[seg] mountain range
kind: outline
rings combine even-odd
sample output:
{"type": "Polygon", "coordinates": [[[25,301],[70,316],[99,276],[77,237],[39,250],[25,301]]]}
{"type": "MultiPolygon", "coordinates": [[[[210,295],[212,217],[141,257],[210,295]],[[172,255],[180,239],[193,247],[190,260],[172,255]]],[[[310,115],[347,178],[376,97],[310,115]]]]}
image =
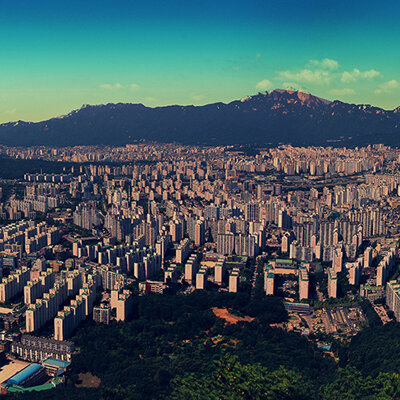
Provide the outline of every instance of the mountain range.
{"type": "Polygon", "coordinates": [[[123,145],[141,140],[161,142],[179,142],[185,144],[204,144],[208,145],[233,144],[276,145],[282,143],[289,143],[295,145],[363,145],[373,143],[383,143],[396,146],[400,144],[400,107],[393,110],[386,110],[369,105],[358,105],[326,100],[307,93],[277,89],[273,91],[261,93],[228,103],[215,103],[202,106],[181,106],[177,105],[151,108],[140,104],[123,103],[99,105],[86,105],[63,116],[35,123],[20,121],[0,124],[0,144],[14,146],[51,145],[56,146],[89,145],[123,145]]]}

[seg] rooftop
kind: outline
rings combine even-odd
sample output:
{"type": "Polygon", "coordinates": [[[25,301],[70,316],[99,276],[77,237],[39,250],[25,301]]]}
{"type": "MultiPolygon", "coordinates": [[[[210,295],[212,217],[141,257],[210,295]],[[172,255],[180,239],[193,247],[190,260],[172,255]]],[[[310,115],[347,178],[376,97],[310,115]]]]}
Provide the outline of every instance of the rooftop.
{"type": "Polygon", "coordinates": [[[10,378],[7,382],[8,384],[19,385],[22,383],[37,372],[44,367],[38,364],[34,363],[29,365],[19,372],[10,378]]]}
{"type": "Polygon", "coordinates": [[[55,366],[59,368],[65,368],[69,366],[70,364],[70,363],[65,361],[56,359],[51,357],[48,358],[41,363],[44,365],[48,365],[55,366]]]}

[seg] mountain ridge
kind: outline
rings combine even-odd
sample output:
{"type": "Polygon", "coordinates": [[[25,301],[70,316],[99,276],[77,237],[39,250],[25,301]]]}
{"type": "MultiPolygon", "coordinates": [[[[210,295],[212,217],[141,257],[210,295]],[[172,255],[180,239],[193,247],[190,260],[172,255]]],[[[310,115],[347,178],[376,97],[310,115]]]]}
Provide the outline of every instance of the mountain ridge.
{"type": "Polygon", "coordinates": [[[85,105],[64,115],[39,122],[16,121],[0,124],[0,144],[25,146],[34,145],[48,145],[61,146],[107,144],[123,145],[140,140],[166,142],[180,142],[184,144],[242,144],[246,143],[258,145],[288,143],[296,145],[319,145],[336,143],[344,145],[360,145],[377,142],[393,145],[400,145],[400,106],[390,111],[367,104],[351,104],[336,100],[332,101],[299,91],[277,89],[270,92],[262,92],[227,103],[218,102],[199,106],[190,105],[186,106],[176,105],[156,107],[148,107],[140,103],[112,103],[97,105],[85,105]]]}

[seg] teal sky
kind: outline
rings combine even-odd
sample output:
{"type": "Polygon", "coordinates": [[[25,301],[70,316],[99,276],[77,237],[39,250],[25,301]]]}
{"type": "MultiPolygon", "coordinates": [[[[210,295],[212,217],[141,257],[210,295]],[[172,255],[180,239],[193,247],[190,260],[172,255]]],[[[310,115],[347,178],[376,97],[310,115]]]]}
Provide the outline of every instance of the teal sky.
{"type": "Polygon", "coordinates": [[[36,121],[64,114],[85,104],[96,104],[112,102],[140,102],[150,106],[174,104],[202,104],[219,101],[226,102],[272,88],[289,88],[302,89],[321,97],[356,103],[367,103],[390,109],[400,105],[400,54],[399,50],[400,28],[400,2],[390,0],[380,4],[375,1],[310,1],[270,1],[180,0],[158,1],[97,1],[87,0],[27,1],[15,0],[11,2],[0,1],[0,122],[19,120],[36,121]]]}

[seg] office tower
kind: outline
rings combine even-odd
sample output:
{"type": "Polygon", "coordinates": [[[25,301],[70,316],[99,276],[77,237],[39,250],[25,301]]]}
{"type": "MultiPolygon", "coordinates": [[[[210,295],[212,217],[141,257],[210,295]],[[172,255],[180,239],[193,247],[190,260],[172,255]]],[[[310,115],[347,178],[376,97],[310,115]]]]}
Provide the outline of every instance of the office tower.
{"type": "Polygon", "coordinates": [[[337,275],[334,269],[330,268],[329,270],[328,268],[328,296],[334,298],[338,297],[337,296],[337,275]]]}
{"type": "Polygon", "coordinates": [[[229,275],[229,289],[228,287],[229,292],[233,293],[237,293],[238,290],[239,274],[240,271],[239,268],[233,268],[229,275]]]}
{"type": "Polygon", "coordinates": [[[24,303],[28,305],[28,304],[32,304],[45,293],[48,292],[55,282],[55,275],[52,269],[48,267],[47,271],[42,271],[38,278],[32,281],[28,281],[24,289],[24,303]]]}
{"type": "Polygon", "coordinates": [[[203,221],[197,221],[195,225],[195,246],[197,246],[198,247],[203,245],[205,241],[205,222],[203,221]]]}
{"type": "Polygon", "coordinates": [[[299,296],[300,300],[307,299],[308,299],[309,295],[309,276],[308,271],[309,265],[307,264],[302,264],[299,268],[299,296]]]}
{"type": "Polygon", "coordinates": [[[177,275],[178,273],[176,265],[170,265],[164,272],[164,282],[167,283],[177,283],[177,275]]]}
{"type": "Polygon", "coordinates": [[[198,271],[196,275],[196,289],[206,289],[207,285],[208,275],[208,271],[207,267],[203,266],[198,270],[198,271]]]}
{"type": "Polygon", "coordinates": [[[220,257],[214,268],[214,282],[217,284],[221,285],[223,282],[226,267],[225,266],[225,259],[224,257],[220,257]]]}
{"type": "Polygon", "coordinates": [[[104,304],[99,305],[101,306],[95,307],[93,309],[93,319],[95,322],[107,324],[108,325],[110,321],[111,315],[111,308],[104,304]]]}
{"type": "Polygon", "coordinates": [[[266,266],[264,270],[264,290],[267,296],[268,295],[274,295],[274,272],[272,267],[270,266],[266,266]]]}
{"type": "Polygon", "coordinates": [[[198,269],[198,258],[196,254],[192,254],[189,258],[185,265],[185,279],[188,283],[192,284],[195,283],[195,279],[198,269]]]}
{"type": "Polygon", "coordinates": [[[359,262],[357,261],[355,262],[346,264],[346,269],[348,270],[348,274],[349,282],[351,285],[358,285],[361,272],[361,266],[359,262]]]}
{"type": "Polygon", "coordinates": [[[397,281],[393,280],[393,281],[388,282],[386,286],[386,304],[391,311],[393,311],[395,317],[397,321],[400,321],[400,285],[397,281]]]}
{"type": "Polygon", "coordinates": [[[235,236],[232,234],[218,234],[217,237],[217,252],[220,254],[224,255],[228,255],[233,254],[234,249],[235,245],[235,236]]]}
{"type": "Polygon", "coordinates": [[[30,278],[30,271],[25,267],[20,268],[22,269],[18,269],[7,277],[2,279],[0,286],[0,302],[8,302],[12,298],[23,291],[26,284],[30,278]]]}
{"type": "Polygon", "coordinates": [[[245,220],[248,221],[259,221],[260,219],[260,207],[259,203],[249,203],[245,205],[245,220]]]}
{"type": "Polygon", "coordinates": [[[293,227],[294,234],[300,246],[307,246],[307,247],[311,246],[312,235],[313,237],[314,233],[316,233],[312,222],[304,222],[306,223],[296,224],[293,227]]]}
{"type": "Polygon", "coordinates": [[[28,305],[26,312],[26,332],[32,332],[39,329],[47,323],[52,318],[56,315],[60,307],[68,298],[68,286],[66,281],[60,281],[62,282],[55,283],[53,288],[50,289],[48,293],[44,293],[42,298],[36,300],[36,302],[28,305]]]}
{"type": "Polygon", "coordinates": [[[170,233],[172,240],[172,242],[178,242],[182,240],[183,236],[183,227],[181,222],[177,221],[171,221],[169,226],[170,228],[170,233]]]}
{"type": "Polygon", "coordinates": [[[132,312],[133,306],[133,296],[131,290],[123,290],[122,293],[119,289],[115,289],[111,291],[111,298],[110,305],[112,309],[116,309],[116,321],[125,321],[129,317],[132,312]]]}
{"type": "Polygon", "coordinates": [[[281,252],[284,253],[288,253],[289,251],[289,247],[292,241],[292,238],[290,234],[291,233],[285,232],[282,238],[281,247],[281,252]]]}
{"type": "Polygon", "coordinates": [[[338,247],[334,249],[333,254],[333,264],[332,266],[336,273],[337,272],[342,272],[343,256],[342,248],[338,247]]]}
{"type": "Polygon", "coordinates": [[[371,265],[372,259],[372,249],[371,247],[367,247],[364,252],[364,265],[365,267],[369,267],[371,265]]]}
{"type": "Polygon", "coordinates": [[[377,268],[376,275],[376,285],[379,286],[383,286],[385,283],[387,272],[387,268],[385,263],[380,262],[377,268]]]}
{"type": "Polygon", "coordinates": [[[186,261],[190,254],[190,241],[187,237],[177,246],[176,251],[176,262],[180,264],[182,264],[186,261]]]}
{"type": "Polygon", "coordinates": [[[85,304],[80,296],[76,296],[76,299],[71,300],[70,305],[65,307],[62,311],[59,311],[57,315],[54,319],[54,336],[55,340],[62,341],[69,337],[72,333],[80,324],[86,317],[85,310],[85,304]]]}
{"type": "Polygon", "coordinates": [[[335,223],[333,222],[329,222],[325,221],[320,223],[320,240],[322,245],[325,246],[329,246],[333,245],[335,223]]]}
{"type": "Polygon", "coordinates": [[[244,235],[240,234],[235,236],[235,245],[234,250],[237,255],[253,257],[257,255],[256,246],[256,241],[254,236],[252,235],[244,235]]]}
{"type": "Polygon", "coordinates": [[[98,212],[96,208],[90,205],[81,204],[77,206],[77,207],[73,214],[73,223],[76,225],[88,230],[90,230],[95,226],[99,224],[101,220],[98,212]]]}
{"type": "Polygon", "coordinates": [[[79,290],[82,286],[82,276],[80,272],[76,270],[73,271],[68,273],[67,280],[66,278],[68,289],[68,296],[73,296],[77,294],[79,290]]]}

